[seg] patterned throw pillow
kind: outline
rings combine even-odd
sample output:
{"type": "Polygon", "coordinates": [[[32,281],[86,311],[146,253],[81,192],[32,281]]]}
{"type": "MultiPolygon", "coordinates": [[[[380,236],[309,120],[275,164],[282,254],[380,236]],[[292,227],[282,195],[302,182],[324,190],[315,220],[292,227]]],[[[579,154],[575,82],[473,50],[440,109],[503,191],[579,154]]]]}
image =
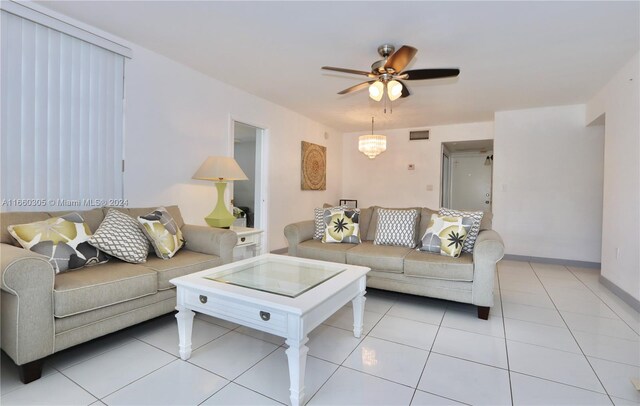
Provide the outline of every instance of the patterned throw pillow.
{"type": "Polygon", "coordinates": [[[133,218],[124,213],[110,208],[105,218],[95,233],[90,237],[89,242],[91,245],[109,254],[126,262],[135,263],[145,263],[149,247],[149,242],[141,230],[138,222],[133,218]]]}
{"type": "Polygon", "coordinates": [[[78,269],[83,267],[107,262],[109,258],[106,254],[88,244],[91,232],[81,215],[77,213],[71,213],[60,217],[55,217],[42,221],[26,224],[8,226],[8,231],[19,243],[25,249],[47,256],[54,269],[56,274],[70,270],[78,269]]]}
{"type": "Polygon", "coordinates": [[[359,217],[360,211],[359,209],[338,208],[324,209],[323,221],[325,232],[322,241],[324,243],[360,243],[359,217]]]}
{"type": "Polygon", "coordinates": [[[414,209],[410,210],[397,210],[380,208],[378,212],[378,222],[374,242],[375,245],[386,245],[403,246],[413,248],[415,247],[416,229],[417,220],[419,211],[414,209]]]}
{"type": "Polygon", "coordinates": [[[462,250],[462,252],[473,253],[473,249],[478,235],[480,230],[480,226],[484,213],[483,211],[469,212],[456,210],[444,208],[439,209],[439,215],[461,217],[469,217],[473,219],[473,223],[466,239],[465,240],[462,250]]]}
{"type": "Polygon", "coordinates": [[[184,240],[181,232],[175,221],[164,207],[161,207],[143,216],[139,216],[138,220],[142,226],[142,230],[151,243],[158,257],[164,259],[170,259],[184,244],[184,240]]]}
{"type": "Polygon", "coordinates": [[[436,214],[432,214],[426,232],[422,238],[420,250],[453,257],[460,257],[465,239],[468,238],[468,233],[472,226],[473,219],[466,217],[444,216],[436,214]]]}
{"type": "Polygon", "coordinates": [[[324,238],[325,232],[326,227],[324,221],[324,216],[325,210],[330,209],[339,209],[343,207],[339,206],[333,207],[325,203],[324,208],[314,208],[314,231],[313,240],[321,240],[324,238]]]}

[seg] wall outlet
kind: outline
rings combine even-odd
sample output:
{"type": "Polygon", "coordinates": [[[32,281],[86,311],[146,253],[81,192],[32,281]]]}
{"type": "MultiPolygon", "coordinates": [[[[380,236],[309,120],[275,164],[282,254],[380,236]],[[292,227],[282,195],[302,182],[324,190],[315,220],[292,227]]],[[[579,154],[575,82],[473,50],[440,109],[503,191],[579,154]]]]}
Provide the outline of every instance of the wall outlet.
{"type": "Polygon", "coordinates": [[[415,170],[415,164],[408,164],[408,170],[415,170]]]}

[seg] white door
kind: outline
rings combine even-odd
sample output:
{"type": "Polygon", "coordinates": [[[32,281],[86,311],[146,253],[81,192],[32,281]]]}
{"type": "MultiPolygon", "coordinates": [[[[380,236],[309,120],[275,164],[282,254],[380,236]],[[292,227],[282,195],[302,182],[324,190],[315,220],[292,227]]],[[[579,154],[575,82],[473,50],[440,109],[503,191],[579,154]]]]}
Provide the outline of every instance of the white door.
{"type": "Polygon", "coordinates": [[[452,163],[451,168],[451,208],[461,210],[474,210],[491,211],[491,197],[492,165],[485,165],[487,155],[493,154],[489,152],[484,154],[456,154],[451,156],[452,163]]]}

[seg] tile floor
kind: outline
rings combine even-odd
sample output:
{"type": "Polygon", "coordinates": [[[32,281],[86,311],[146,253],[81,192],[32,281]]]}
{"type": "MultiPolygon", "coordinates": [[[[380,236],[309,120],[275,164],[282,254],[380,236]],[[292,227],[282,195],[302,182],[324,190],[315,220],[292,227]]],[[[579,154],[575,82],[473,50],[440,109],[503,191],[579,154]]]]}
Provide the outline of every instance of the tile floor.
{"type": "MultiPolygon", "coordinates": [[[[521,405],[627,405],[640,403],[640,393],[633,388],[629,378],[640,376],[640,315],[598,283],[598,270],[525,262],[501,261],[496,284],[496,302],[488,321],[477,320],[474,306],[373,290],[367,294],[364,336],[360,339],[353,338],[351,309],[346,306],[310,334],[306,389],[309,405],[448,405],[452,404],[521,405]]],[[[216,319],[198,316],[194,324],[193,355],[187,363],[177,358],[177,330],[174,315],[168,315],[52,356],[47,362],[42,379],[22,386],[12,362],[2,354],[0,404],[121,405],[276,405],[288,402],[288,372],[283,339],[216,319]]]]}

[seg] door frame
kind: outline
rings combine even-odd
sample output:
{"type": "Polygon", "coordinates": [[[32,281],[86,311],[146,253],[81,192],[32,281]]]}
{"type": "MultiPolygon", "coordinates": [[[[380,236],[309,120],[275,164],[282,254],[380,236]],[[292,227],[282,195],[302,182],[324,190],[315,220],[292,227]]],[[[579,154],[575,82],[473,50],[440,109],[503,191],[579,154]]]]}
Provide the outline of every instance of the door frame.
{"type": "MultiPolygon", "coordinates": [[[[230,152],[230,156],[234,157],[235,124],[236,122],[256,128],[256,169],[259,169],[260,176],[256,178],[255,184],[254,201],[255,208],[254,219],[254,227],[263,230],[263,233],[266,237],[268,228],[268,189],[267,185],[268,173],[268,167],[267,163],[268,149],[269,129],[265,126],[250,120],[235,115],[229,114],[229,128],[228,149],[230,152]]],[[[261,244],[259,244],[260,254],[268,252],[268,238],[263,238],[261,244]]]]}
{"type": "Polygon", "coordinates": [[[440,156],[441,160],[440,170],[441,168],[440,185],[440,207],[446,207],[450,205],[451,195],[451,153],[442,142],[441,144],[441,152],[440,156]],[[448,164],[445,169],[445,157],[447,158],[448,164]],[[448,176],[445,185],[445,171],[448,176]],[[445,197],[447,198],[445,203],[445,197]]]}

